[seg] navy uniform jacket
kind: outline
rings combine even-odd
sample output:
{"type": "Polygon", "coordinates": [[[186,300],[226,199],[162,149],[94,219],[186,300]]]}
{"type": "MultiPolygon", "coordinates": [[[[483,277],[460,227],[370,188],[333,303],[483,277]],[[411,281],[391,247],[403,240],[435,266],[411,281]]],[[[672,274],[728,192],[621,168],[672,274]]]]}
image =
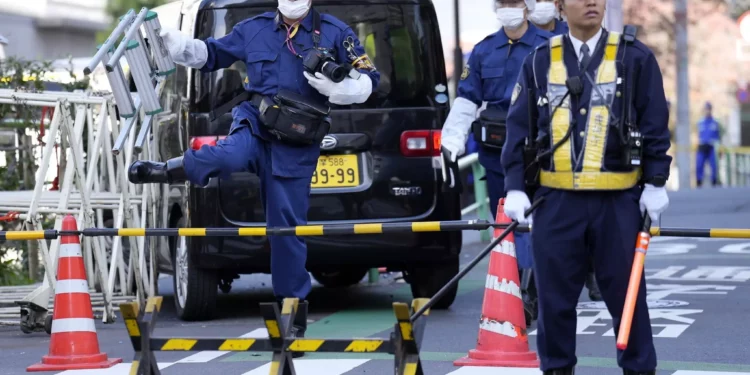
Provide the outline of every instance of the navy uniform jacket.
{"type": "Polygon", "coordinates": [[[706,117],[699,121],[697,125],[698,129],[699,143],[701,145],[712,145],[716,142],[721,140],[719,123],[712,117],[706,117]]]}
{"type": "MultiPolygon", "coordinates": [[[[515,83],[525,57],[531,53],[535,47],[546,41],[553,34],[538,28],[528,21],[529,28],[518,42],[512,43],[503,29],[486,37],[474,47],[460,80],[458,90],[458,96],[467,99],[481,107],[483,102],[487,102],[487,108],[500,108],[507,111],[515,83]]],[[[502,173],[502,168],[500,164],[500,153],[487,150],[480,146],[479,153],[479,161],[485,168],[502,173]]]]}
{"type": "MultiPolygon", "coordinates": [[[[627,80],[617,85],[611,109],[615,118],[620,119],[622,104],[629,99],[628,90],[634,90],[630,104],[633,122],[637,125],[643,137],[642,181],[660,175],[668,178],[672,158],[666,153],[670,146],[670,136],[668,126],[668,109],[663,87],[662,75],[654,54],[642,43],[636,40],[633,44],[628,44],[623,63],[616,64],[618,75],[622,76],[623,68],[632,77],[633,87],[628,87],[627,80]]],[[[548,72],[550,68],[550,47],[548,42],[538,47],[524,62],[507,120],[507,141],[502,153],[502,164],[506,171],[506,190],[524,190],[524,171],[523,148],[529,132],[529,109],[537,119],[539,147],[543,152],[551,147],[551,112],[553,107],[543,99],[547,94],[548,72]],[[535,89],[534,105],[529,106],[529,88],[535,89]]],[[[580,98],[571,99],[571,115],[576,122],[570,138],[573,142],[572,150],[582,150],[587,129],[587,114],[593,86],[588,79],[582,77],[584,90],[580,98]]],[[[621,146],[615,128],[610,125],[604,149],[602,171],[615,172],[624,172],[632,170],[621,162],[621,146]]],[[[563,40],[563,59],[569,76],[579,75],[578,58],[569,39],[566,34],[563,40]]],[[[588,70],[593,80],[597,79],[597,70],[604,54],[603,44],[609,36],[605,30],[601,37],[600,44],[593,53],[588,70]]],[[[552,155],[540,159],[543,172],[550,170],[552,155]]],[[[621,59],[623,43],[620,43],[617,59],[621,59]]],[[[581,171],[581,163],[572,170],[581,171]]]]}
{"type": "MultiPolygon", "coordinates": [[[[303,74],[302,59],[294,55],[286,45],[287,33],[278,12],[267,12],[236,24],[230,33],[219,39],[209,38],[205,41],[208,51],[207,61],[200,71],[209,72],[228,67],[237,61],[245,61],[247,68],[248,78],[245,82],[245,89],[251,93],[257,93],[270,96],[275,95],[280,88],[291,90],[307,96],[316,98],[324,102],[327,98],[310,86],[303,74]]],[[[249,123],[253,134],[274,143],[273,159],[278,162],[273,164],[274,174],[289,177],[305,177],[314,170],[319,153],[319,144],[305,147],[295,147],[276,141],[263,126],[259,126],[258,119],[259,112],[248,100],[233,108],[234,121],[229,134],[249,123]],[[305,164],[304,169],[299,163],[305,164]]],[[[353,64],[358,71],[369,76],[373,84],[373,91],[378,85],[380,76],[367,56],[357,36],[349,26],[331,15],[321,14],[321,35],[319,47],[334,50],[333,55],[339,64],[353,64]],[[352,55],[344,46],[344,42],[349,38],[353,39],[355,47],[352,55]]],[[[311,10],[292,38],[293,47],[299,55],[303,56],[313,48],[313,14],[311,10]]]]}
{"type": "Polygon", "coordinates": [[[555,26],[553,30],[550,32],[554,35],[561,35],[569,32],[568,23],[559,19],[555,19],[555,26]]]}

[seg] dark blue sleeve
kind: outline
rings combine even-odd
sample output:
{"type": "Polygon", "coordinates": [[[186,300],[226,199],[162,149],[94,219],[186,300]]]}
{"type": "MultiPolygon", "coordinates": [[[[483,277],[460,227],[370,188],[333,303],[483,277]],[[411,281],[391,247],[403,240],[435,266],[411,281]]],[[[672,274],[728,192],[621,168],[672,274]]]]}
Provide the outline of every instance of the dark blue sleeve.
{"type": "Polygon", "coordinates": [[[208,38],[205,42],[207,46],[208,54],[206,64],[200,70],[203,72],[211,72],[220,69],[227,68],[237,61],[245,59],[245,46],[247,45],[245,31],[246,33],[247,22],[241,22],[234,27],[230,33],[218,39],[208,38]]]}
{"type": "Polygon", "coordinates": [[[483,99],[481,80],[481,54],[479,46],[475,46],[469,58],[468,62],[464,68],[458,86],[458,96],[471,101],[479,107],[482,105],[483,99]]]}
{"type": "MultiPolygon", "coordinates": [[[[529,132],[529,89],[534,87],[533,75],[531,65],[533,59],[533,55],[528,55],[525,60],[514,88],[508,113],[506,123],[506,141],[503,147],[501,157],[501,162],[506,175],[505,180],[506,191],[516,190],[525,191],[524,174],[524,150],[525,140],[528,136],[529,132]]],[[[536,106],[533,106],[533,110],[536,111],[536,106]]],[[[538,117],[534,114],[534,118],[538,117]]]]}
{"type": "Polygon", "coordinates": [[[380,74],[370,59],[357,36],[349,26],[339,34],[339,38],[336,42],[336,49],[338,52],[337,60],[350,64],[360,73],[368,75],[372,82],[374,92],[380,80],[380,74]],[[344,44],[350,37],[353,42],[353,55],[345,48],[344,44]]]}
{"type": "Polygon", "coordinates": [[[638,91],[635,95],[635,107],[637,123],[643,138],[643,154],[642,159],[643,179],[647,180],[658,175],[669,177],[670,167],[672,157],[667,154],[670,145],[670,133],[668,125],[669,117],[669,112],[663,86],[663,78],[658,63],[653,54],[649,53],[641,67],[636,83],[638,91]]]}

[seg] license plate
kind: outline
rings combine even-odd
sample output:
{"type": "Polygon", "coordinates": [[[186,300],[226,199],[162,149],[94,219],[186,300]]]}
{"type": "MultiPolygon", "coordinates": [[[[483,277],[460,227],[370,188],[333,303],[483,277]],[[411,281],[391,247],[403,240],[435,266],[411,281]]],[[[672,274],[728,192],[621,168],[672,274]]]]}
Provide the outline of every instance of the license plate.
{"type": "Polygon", "coordinates": [[[359,164],[357,155],[320,155],[316,170],[312,177],[311,188],[329,188],[352,187],[358,186],[360,182],[359,164]]]}

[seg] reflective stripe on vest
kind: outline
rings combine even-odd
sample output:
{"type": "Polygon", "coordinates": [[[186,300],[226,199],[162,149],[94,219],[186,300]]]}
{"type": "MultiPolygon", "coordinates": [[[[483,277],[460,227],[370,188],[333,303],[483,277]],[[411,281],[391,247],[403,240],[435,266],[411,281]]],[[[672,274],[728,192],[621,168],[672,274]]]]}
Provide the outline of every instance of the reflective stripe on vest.
{"type": "MultiPolygon", "coordinates": [[[[616,93],[617,77],[616,58],[619,46],[620,33],[610,32],[607,41],[602,61],[597,69],[596,76],[597,88],[592,88],[588,111],[582,158],[576,162],[576,156],[572,153],[570,137],[553,154],[551,166],[553,171],[541,171],[540,184],[547,187],[570,190],[622,190],[635,186],[640,177],[640,169],[630,172],[603,172],[602,169],[610,122],[610,114],[607,106],[611,107],[616,93]],[[600,92],[606,96],[601,97],[600,92]]],[[[559,35],[550,39],[550,63],[548,89],[550,108],[556,108],[567,91],[565,83],[568,77],[563,55],[563,36],[559,35]]],[[[551,121],[551,145],[555,145],[563,139],[569,128],[572,115],[569,96],[556,111],[551,121]]]]}

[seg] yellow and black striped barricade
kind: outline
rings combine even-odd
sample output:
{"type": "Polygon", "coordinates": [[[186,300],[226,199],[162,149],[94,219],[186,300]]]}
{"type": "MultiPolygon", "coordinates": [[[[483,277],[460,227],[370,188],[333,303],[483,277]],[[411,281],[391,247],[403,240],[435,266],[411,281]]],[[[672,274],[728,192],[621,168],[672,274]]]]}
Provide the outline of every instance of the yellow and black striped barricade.
{"type": "MultiPolygon", "coordinates": [[[[392,303],[397,320],[394,331],[388,339],[380,338],[333,339],[295,338],[292,333],[292,326],[299,303],[298,299],[285,299],[280,311],[277,303],[261,303],[260,308],[268,334],[269,339],[237,338],[170,338],[156,337],[152,335],[156,320],[162,301],[162,297],[150,297],[144,309],[140,310],[137,302],[123,303],[120,307],[135,353],[130,375],[160,375],[154,353],[156,351],[231,351],[272,352],[270,375],[296,375],[292,356],[294,352],[374,353],[386,353],[395,355],[394,374],[399,375],[424,375],[419,357],[419,353],[426,323],[424,318],[412,323],[410,314],[425,307],[429,299],[414,299],[411,311],[407,304],[399,302],[392,303]]],[[[422,316],[430,315],[428,308],[422,316]]]]}
{"type": "MultiPolygon", "coordinates": [[[[63,235],[74,235],[88,237],[110,236],[123,237],[178,237],[251,237],[274,236],[318,236],[380,234],[442,232],[472,230],[485,230],[490,228],[505,229],[511,224],[499,223],[492,223],[486,220],[460,220],[458,221],[437,221],[381,223],[341,224],[308,225],[292,227],[261,227],[207,228],[90,228],[74,231],[52,230],[30,231],[0,231],[0,242],[15,240],[54,240],[63,235]]],[[[651,227],[651,236],[672,237],[750,239],[750,229],[726,228],[703,228],[651,227]]],[[[529,225],[519,225],[513,229],[517,232],[531,232],[529,225]]]]}

